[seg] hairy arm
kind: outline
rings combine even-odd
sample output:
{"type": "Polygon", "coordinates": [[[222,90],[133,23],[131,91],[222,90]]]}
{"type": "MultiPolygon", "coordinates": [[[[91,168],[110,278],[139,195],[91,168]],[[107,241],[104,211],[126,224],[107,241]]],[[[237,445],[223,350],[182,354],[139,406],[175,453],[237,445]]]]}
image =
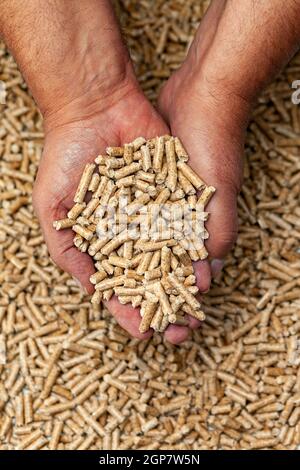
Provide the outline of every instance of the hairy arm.
{"type": "Polygon", "coordinates": [[[206,83],[212,94],[216,91],[221,97],[232,93],[245,100],[252,102],[264,86],[269,83],[288,61],[300,46],[300,24],[299,20],[300,6],[300,0],[214,0],[197,33],[186,62],[193,65],[192,72],[199,83],[206,83]]]}
{"type": "MultiPolygon", "coordinates": [[[[92,294],[94,288],[88,280],[94,271],[93,261],[88,254],[79,252],[73,245],[74,234],[71,229],[62,233],[54,230],[52,224],[55,219],[64,218],[71,207],[76,189],[86,163],[93,161],[96,155],[105,151],[107,145],[120,145],[142,135],[148,138],[168,133],[168,128],[140,90],[125,46],[109,0],[0,0],[0,32],[14,56],[45,119],[45,142],[33,193],[33,204],[41,225],[50,255],[57,265],[71,274],[92,294]]],[[[144,339],[151,336],[151,332],[140,334],[139,329],[140,313],[128,305],[120,305],[114,296],[108,303],[108,307],[122,327],[134,336],[144,339]]],[[[187,338],[189,329],[185,326],[172,325],[166,331],[165,336],[170,342],[177,343],[187,338]]],[[[195,321],[191,321],[190,326],[195,328],[195,321]]]]}
{"type": "Polygon", "coordinates": [[[211,213],[207,226],[210,236],[207,245],[210,256],[216,259],[225,257],[237,237],[237,195],[242,185],[242,161],[245,133],[252,106],[263,87],[272,80],[297,50],[300,44],[300,24],[299,20],[300,0],[213,0],[199,27],[186,59],[180,68],[169,80],[162,90],[159,102],[160,110],[170,126],[172,133],[181,138],[191,156],[191,162],[195,169],[207,181],[217,187],[217,192],[208,209],[211,213]]]}
{"type": "Polygon", "coordinates": [[[76,114],[76,110],[84,106],[86,114],[93,113],[94,106],[99,107],[99,102],[95,103],[95,97],[106,100],[120,84],[125,84],[134,79],[132,68],[126,48],[123,43],[116,19],[110,1],[106,0],[0,0],[1,15],[0,20],[0,33],[14,56],[42,113],[48,118],[63,108],[64,116],[76,114]]]}

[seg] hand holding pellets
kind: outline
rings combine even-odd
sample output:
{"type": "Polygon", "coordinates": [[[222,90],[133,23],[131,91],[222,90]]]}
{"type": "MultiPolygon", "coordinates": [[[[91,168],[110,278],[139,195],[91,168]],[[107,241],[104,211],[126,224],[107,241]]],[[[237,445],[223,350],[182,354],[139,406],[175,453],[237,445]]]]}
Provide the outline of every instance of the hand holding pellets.
{"type": "Polygon", "coordinates": [[[131,303],[134,308],[140,306],[141,317],[140,332],[144,333],[150,328],[163,332],[170,323],[185,324],[185,313],[202,321],[205,317],[196,295],[198,291],[192,262],[205,259],[208,255],[203,242],[209,236],[203,225],[209,214],[203,211],[215,191],[214,187],[206,185],[196,173],[187,165],[188,156],[179,139],[169,136],[162,136],[146,141],[142,136],[121,147],[107,147],[106,156],[98,155],[94,163],[86,165],[74,198],[74,205],[68,213],[67,218],[53,222],[55,230],[72,228],[75,233],[74,244],[80,251],[89,253],[94,259],[96,271],[89,280],[95,285],[95,292],[92,298],[92,303],[99,303],[103,300],[109,300],[114,293],[122,304],[131,303]],[[87,203],[88,193],[91,197],[87,203]]]}

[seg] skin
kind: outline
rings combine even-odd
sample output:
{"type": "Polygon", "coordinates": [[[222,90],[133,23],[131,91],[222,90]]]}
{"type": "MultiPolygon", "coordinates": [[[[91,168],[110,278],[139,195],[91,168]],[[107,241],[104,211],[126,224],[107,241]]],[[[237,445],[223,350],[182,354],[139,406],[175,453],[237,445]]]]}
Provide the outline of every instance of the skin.
{"type": "MultiPolygon", "coordinates": [[[[73,245],[72,230],[57,232],[52,227],[53,220],[63,218],[73,203],[73,197],[84,166],[109,145],[119,145],[141,135],[148,138],[169,132],[180,137],[190,155],[190,163],[208,183],[217,187],[217,192],[208,206],[211,216],[207,224],[210,235],[207,246],[212,262],[205,261],[196,264],[197,285],[202,293],[209,289],[212,274],[217,274],[221,266],[221,260],[228,252],[237,237],[237,215],[236,202],[242,181],[242,157],[245,133],[252,107],[260,91],[286,63],[299,46],[300,28],[297,16],[300,0],[250,0],[214,0],[198,30],[186,60],[165,85],[159,98],[158,111],[153,108],[142,93],[138,84],[109,1],[105,0],[88,0],[84,2],[60,0],[1,0],[0,32],[14,56],[44,117],[45,133],[45,146],[33,194],[34,207],[39,219],[51,257],[61,268],[71,273],[90,294],[93,290],[88,278],[94,271],[92,260],[88,255],[80,253],[73,245]]],[[[151,331],[143,335],[138,332],[140,317],[137,309],[121,305],[114,297],[107,305],[121,326],[134,336],[143,339],[152,335],[151,331]]],[[[188,338],[189,328],[172,325],[165,331],[165,338],[176,345],[188,338]]],[[[190,328],[199,327],[199,321],[190,319],[190,328]]]]}

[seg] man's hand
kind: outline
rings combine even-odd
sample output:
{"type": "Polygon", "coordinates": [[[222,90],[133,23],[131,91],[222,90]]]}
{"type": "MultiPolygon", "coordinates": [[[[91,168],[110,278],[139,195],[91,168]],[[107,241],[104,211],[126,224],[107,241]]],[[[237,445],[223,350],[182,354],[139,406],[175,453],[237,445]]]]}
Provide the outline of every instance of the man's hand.
{"type": "MultiPolygon", "coordinates": [[[[40,165],[34,191],[33,198],[35,210],[39,218],[51,257],[61,268],[72,274],[89,293],[93,293],[93,287],[88,280],[94,270],[92,258],[87,254],[80,253],[73,245],[74,234],[71,229],[59,232],[53,229],[52,224],[54,220],[66,217],[66,213],[73,206],[73,199],[83,168],[87,162],[92,162],[97,154],[105,152],[105,147],[109,145],[120,145],[125,142],[129,142],[139,135],[149,138],[153,136],[166,134],[169,130],[162,120],[139,90],[120,86],[118,98],[110,96],[111,105],[107,103],[107,107],[89,118],[82,118],[78,116],[69,122],[60,122],[60,117],[52,115],[51,122],[56,124],[49,125],[46,119],[46,134],[44,151],[40,165]]],[[[122,327],[134,336],[143,339],[150,337],[152,333],[140,334],[138,330],[140,319],[139,311],[127,305],[121,305],[115,297],[108,302],[108,307],[122,327]]],[[[164,334],[169,342],[178,343],[186,339],[188,335],[188,328],[174,325],[170,325],[164,334]]],[[[190,325],[193,329],[199,325],[198,321],[190,318],[190,325]]],[[[66,115],[62,110],[60,116],[66,115]]]]}
{"type": "MultiPolygon", "coordinates": [[[[300,8],[300,0],[245,1],[241,0],[214,0],[202,21],[186,60],[178,71],[174,73],[162,90],[159,100],[159,110],[171,128],[171,133],[181,138],[191,158],[190,163],[203,179],[217,188],[217,192],[207,208],[211,215],[206,226],[211,236],[206,244],[209,254],[212,259],[212,275],[221,265],[219,259],[224,257],[233,245],[237,234],[237,197],[242,181],[242,160],[245,132],[253,104],[262,89],[286,63],[300,45],[300,27],[297,21],[297,12],[300,8]]],[[[209,288],[210,275],[207,261],[196,264],[201,288],[209,288]]]]}
{"type": "MultiPolygon", "coordinates": [[[[92,259],[86,254],[80,253],[73,245],[74,234],[71,230],[57,233],[51,225],[55,219],[64,217],[70,207],[85,164],[91,161],[109,145],[120,145],[142,135],[148,138],[169,132],[168,128],[141,92],[134,74],[132,65],[109,0],[86,0],[82,2],[70,2],[66,0],[1,0],[0,31],[16,59],[44,117],[45,135],[45,145],[34,191],[33,200],[51,256],[56,263],[75,277],[90,294],[93,289],[88,277],[94,272],[92,259]]],[[[134,336],[141,338],[148,338],[152,332],[140,335],[138,328],[141,319],[138,310],[120,304],[115,297],[107,305],[121,326],[134,336]]],[[[165,332],[166,339],[175,344],[187,339],[188,328],[172,325],[165,332]]],[[[199,322],[191,318],[190,323],[191,328],[199,326],[199,322]]]]}
{"type": "MultiPolygon", "coordinates": [[[[227,115],[224,108],[220,110],[218,104],[218,100],[212,99],[204,88],[200,92],[179,72],[171,78],[162,91],[159,103],[159,109],[170,126],[172,134],[180,137],[190,157],[189,163],[205,182],[209,185],[213,185],[217,190],[207,208],[210,214],[206,227],[210,235],[205,244],[212,262],[210,267],[207,260],[197,262],[195,266],[199,288],[204,292],[210,288],[211,275],[217,275],[222,266],[222,260],[233,246],[237,235],[237,198],[242,178],[242,158],[245,126],[233,120],[229,108],[227,115]]],[[[240,106],[245,106],[241,101],[240,106]]]]}

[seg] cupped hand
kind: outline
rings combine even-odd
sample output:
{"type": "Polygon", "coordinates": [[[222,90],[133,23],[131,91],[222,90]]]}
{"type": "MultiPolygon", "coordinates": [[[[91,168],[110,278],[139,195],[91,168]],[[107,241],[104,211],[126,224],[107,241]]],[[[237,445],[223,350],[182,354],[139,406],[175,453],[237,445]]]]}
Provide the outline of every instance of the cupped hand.
{"type": "MultiPolygon", "coordinates": [[[[54,220],[66,217],[67,212],[73,205],[73,198],[84,167],[87,162],[92,162],[98,154],[104,153],[106,146],[119,145],[128,142],[141,135],[147,138],[168,133],[169,129],[162,119],[138,89],[125,87],[107,102],[99,101],[99,105],[86,106],[83,112],[78,115],[69,116],[63,109],[57,114],[45,119],[45,144],[33,195],[34,208],[38,216],[51,257],[56,264],[76,278],[89,294],[93,292],[93,287],[89,280],[90,275],[94,272],[94,268],[92,259],[88,254],[79,252],[73,245],[74,234],[71,229],[57,232],[52,225],[54,220]]],[[[145,334],[139,333],[140,314],[138,310],[128,305],[121,305],[114,296],[107,304],[108,308],[115,317],[119,324],[133,336],[141,339],[145,339],[152,335],[151,330],[145,334]]],[[[189,331],[188,327],[174,325],[170,325],[165,333],[165,338],[169,341],[176,344],[186,339],[189,331]]],[[[199,325],[198,321],[190,318],[190,327],[194,328],[199,325]]]]}
{"type": "Polygon", "coordinates": [[[179,137],[183,143],[190,157],[189,163],[204,181],[209,185],[213,185],[217,190],[207,207],[210,214],[206,227],[210,235],[205,244],[209,254],[210,263],[206,260],[197,262],[195,266],[199,288],[203,293],[209,289],[212,275],[217,275],[223,265],[223,259],[234,244],[237,234],[237,197],[242,183],[242,160],[245,131],[248,113],[248,105],[241,99],[232,95],[225,99],[217,94],[206,81],[193,75],[191,62],[187,61],[169,80],[163,88],[159,98],[159,110],[170,127],[171,133],[179,137]]]}

